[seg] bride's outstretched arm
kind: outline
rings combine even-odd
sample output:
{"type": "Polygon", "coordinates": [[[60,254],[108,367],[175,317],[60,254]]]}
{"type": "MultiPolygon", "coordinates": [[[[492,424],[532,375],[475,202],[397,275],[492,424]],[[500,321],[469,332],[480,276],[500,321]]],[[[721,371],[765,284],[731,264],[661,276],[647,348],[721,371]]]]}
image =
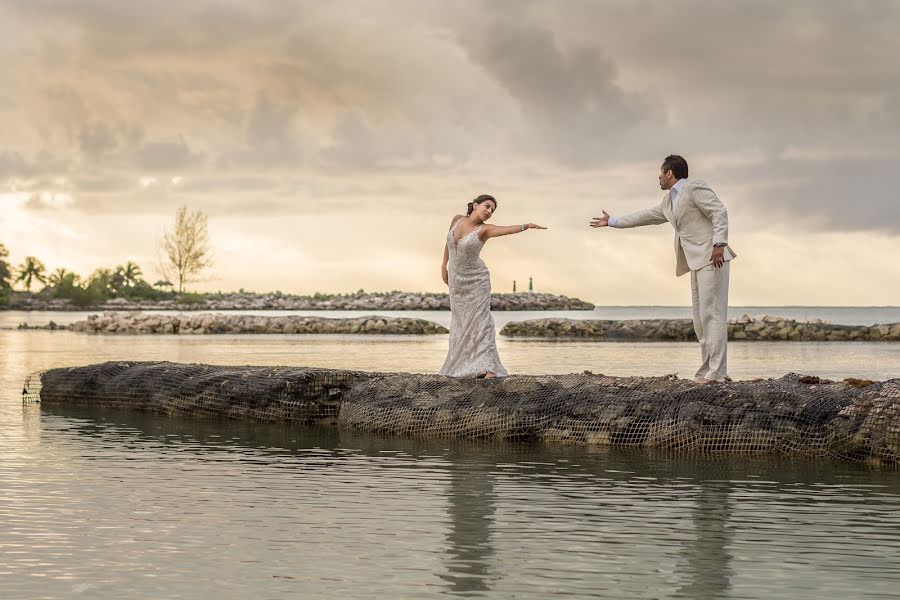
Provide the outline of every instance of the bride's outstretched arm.
{"type": "Polygon", "coordinates": [[[548,228],[532,223],[526,223],[526,224],[506,226],[486,225],[483,226],[478,236],[484,240],[491,238],[524,232],[528,229],[546,229],[548,228]]]}

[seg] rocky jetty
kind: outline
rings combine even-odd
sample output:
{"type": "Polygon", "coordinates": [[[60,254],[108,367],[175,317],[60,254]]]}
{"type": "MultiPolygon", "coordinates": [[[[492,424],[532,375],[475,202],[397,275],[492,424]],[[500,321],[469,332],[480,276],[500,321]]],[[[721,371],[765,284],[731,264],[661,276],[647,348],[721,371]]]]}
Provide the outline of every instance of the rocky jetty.
{"type": "MultiPolygon", "coordinates": [[[[18,294],[8,308],[15,310],[41,311],[94,310],[134,311],[155,310],[210,311],[237,310],[449,310],[449,298],[447,294],[394,292],[384,293],[371,293],[359,292],[351,294],[301,296],[278,294],[252,294],[246,293],[195,295],[163,301],[130,301],[123,298],[116,298],[97,305],[85,306],[76,306],[65,300],[58,299],[46,300],[34,295],[27,296],[18,294]]],[[[560,295],[531,293],[492,294],[491,309],[499,311],[593,310],[594,305],[578,299],[560,295]]]]}
{"type": "MultiPolygon", "coordinates": [[[[624,341],[646,340],[695,341],[696,337],[691,319],[675,320],[668,319],[612,321],[608,320],[538,319],[509,323],[501,329],[500,335],[512,337],[569,338],[624,341]]],[[[865,326],[837,325],[820,321],[804,322],[774,317],[753,318],[746,316],[728,321],[728,334],[730,340],[764,341],[900,341],[900,323],[865,326]]]]}
{"type": "Polygon", "coordinates": [[[18,325],[17,330],[48,330],[52,331],[61,330],[67,330],[69,327],[66,325],[57,324],[57,323],[51,320],[48,324],[42,325],[33,325],[26,323],[22,323],[18,325]]]}
{"type": "Polygon", "coordinates": [[[331,318],[296,316],[270,317],[248,315],[222,314],[192,314],[162,315],[138,312],[111,312],[100,315],[90,315],[87,320],[74,323],[67,328],[73,331],[92,334],[168,334],[191,335],[220,334],[356,334],[421,335],[449,333],[447,329],[435,323],[421,319],[369,316],[350,318],[331,318]]]}
{"type": "Polygon", "coordinates": [[[776,380],[759,380],[704,386],[671,377],[619,378],[588,374],[509,377],[495,380],[459,380],[434,375],[394,374],[283,367],[231,367],[187,364],[113,362],[83,367],[54,369],[34,374],[25,382],[24,401],[38,401],[50,412],[54,406],[92,405],[174,415],[198,415],[324,425],[393,435],[515,440],[562,444],[652,448],[676,452],[827,457],[900,467],[900,378],[878,383],[859,379],[836,382],[791,374],[776,380]]]}

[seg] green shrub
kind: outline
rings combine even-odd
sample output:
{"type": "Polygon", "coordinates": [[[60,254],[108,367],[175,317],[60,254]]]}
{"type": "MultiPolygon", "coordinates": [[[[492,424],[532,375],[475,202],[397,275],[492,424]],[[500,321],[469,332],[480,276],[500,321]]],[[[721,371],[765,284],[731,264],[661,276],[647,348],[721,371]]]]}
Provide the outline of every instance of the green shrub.
{"type": "Polygon", "coordinates": [[[163,292],[155,288],[144,280],[139,280],[131,287],[124,290],[123,296],[129,299],[140,300],[150,300],[155,301],[164,299],[168,297],[173,297],[172,293],[163,292]]]}
{"type": "Polygon", "coordinates": [[[206,298],[204,294],[184,292],[179,295],[175,299],[177,304],[201,304],[206,303],[206,298]]]}

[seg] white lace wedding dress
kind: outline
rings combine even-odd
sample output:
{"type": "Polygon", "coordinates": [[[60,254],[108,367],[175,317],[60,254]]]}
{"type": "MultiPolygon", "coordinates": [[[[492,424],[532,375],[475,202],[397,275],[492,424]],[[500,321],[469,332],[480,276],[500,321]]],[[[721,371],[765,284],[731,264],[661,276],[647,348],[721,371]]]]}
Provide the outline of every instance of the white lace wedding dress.
{"type": "Polygon", "coordinates": [[[482,376],[490,371],[501,377],[508,375],[501,362],[497,351],[495,326],[490,309],[491,288],[489,270],[479,256],[484,244],[477,236],[481,226],[464,236],[457,242],[454,238],[456,226],[463,219],[458,219],[448,233],[447,243],[449,252],[448,273],[451,318],[448,355],[439,373],[443,375],[462,378],[482,376]]]}

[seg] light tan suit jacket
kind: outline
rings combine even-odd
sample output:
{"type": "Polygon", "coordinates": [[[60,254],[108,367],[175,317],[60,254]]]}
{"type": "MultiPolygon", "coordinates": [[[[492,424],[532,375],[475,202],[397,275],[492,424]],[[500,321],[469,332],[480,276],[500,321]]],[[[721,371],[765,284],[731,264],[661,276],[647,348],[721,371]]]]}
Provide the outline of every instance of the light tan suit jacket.
{"type": "MultiPolygon", "coordinates": [[[[675,231],[676,275],[681,276],[693,270],[699,270],[711,264],[713,245],[717,243],[728,243],[728,217],[726,208],[710,187],[704,181],[697,179],[687,179],[678,195],[677,209],[673,211],[669,191],[665,194],[660,204],[656,207],[638,211],[617,218],[616,227],[624,228],[671,223],[675,231]]],[[[724,255],[726,262],[737,256],[730,246],[726,246],[724,255]]]]}

